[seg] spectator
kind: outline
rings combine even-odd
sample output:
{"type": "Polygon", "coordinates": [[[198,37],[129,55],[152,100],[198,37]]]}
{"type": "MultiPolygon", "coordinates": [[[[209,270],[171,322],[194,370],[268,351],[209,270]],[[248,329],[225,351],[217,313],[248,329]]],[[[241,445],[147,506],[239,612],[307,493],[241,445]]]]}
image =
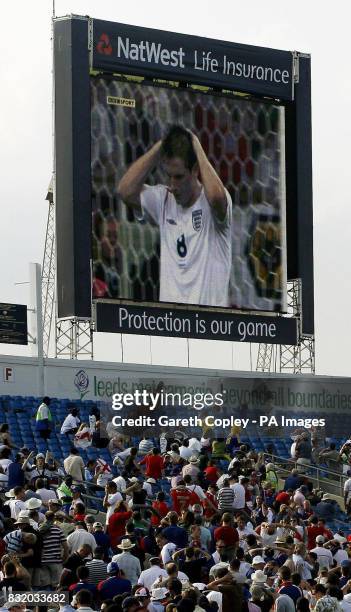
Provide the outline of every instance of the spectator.
{"type": "Polygon", "coordinates": [[[42,401],[37,410],[36,415],[36,429],[42,439],[46,440],[50,438],[53,424],[53,420],[51,412],[49,407],[50,405],[50,397],[45,396],[42,401]]]}

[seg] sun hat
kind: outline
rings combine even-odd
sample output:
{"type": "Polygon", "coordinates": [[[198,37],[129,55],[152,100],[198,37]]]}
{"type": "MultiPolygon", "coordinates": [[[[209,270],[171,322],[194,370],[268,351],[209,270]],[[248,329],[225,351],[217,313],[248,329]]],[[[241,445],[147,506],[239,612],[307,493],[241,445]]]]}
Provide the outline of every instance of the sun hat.
{"type": "Polygon", "coordinates": [[[32,510],[40,508],[42,505],[42,501],[36,498],[31,498],[25,502],[26,507],[28,510],[32,510]]]}
{"type": "Polygon", "coordinates": [[[134,547],[135,545],[135,544],[131,542],[131,540],[127,538],[127,539],[122,540],[122,541],[117,547],[123,550],[128,550],[134,547]]]}
{"type": "Polygon", "coordinates": [[[325,501],[332,500],[332,498],[329,494],[325,494],[322,496],[322,500],[320,501],[325,501]]]}
{"type": "Polygon", "coordinates": [[[13,488],[9,490],[10,491],[5,492],[5,497],[9,498],[13,498],[15,497],[14,490],[13,488]]]}
{"type": "Polygon", "coordinates": [[[154,601],[160,601],[164,599],[169,593],[169,591],[164,587],[159,587],[151,590],[151,600],[154,601]]]}
{"type": "Polygon", "coordinates": [[[17,520],[14,523],[14,525],[18,525],[25,524],[29,525],[30,524],[30,520],[28,516],[18,516],[17,520]]]}
{"type": "Polygon", "coordinates": [[[252,565],[261,564],[265,564],[265,561],[262,556],[258,555],[257,555],[253,557],[252,561],[252,565]]]}
{"type": "Polygon", "coordinates": [[[140,586],[135,592],[135,596],[139,598],[150,597],[150,593],[148,589],[146,587],[140,586]]]}
{"type": "Polygon", "coordinates": [[[196,464],[200,463],[199,462],[199,460],[197,456],[193,455],[188,459],[189,463],[196,464]]]}
{"type": "Polygon", "coordinates": [[[150,477],[145,481],[148,483],[152,484],[156,484],[156,480],[154,478],[150,477]]]}
{"type": "Polygon", "coordinates": [[[259,584],[265,584],[267,580],[267,575],[261,570],[256,570],[251,576],[252,583],[256,585],[259,584]]]}

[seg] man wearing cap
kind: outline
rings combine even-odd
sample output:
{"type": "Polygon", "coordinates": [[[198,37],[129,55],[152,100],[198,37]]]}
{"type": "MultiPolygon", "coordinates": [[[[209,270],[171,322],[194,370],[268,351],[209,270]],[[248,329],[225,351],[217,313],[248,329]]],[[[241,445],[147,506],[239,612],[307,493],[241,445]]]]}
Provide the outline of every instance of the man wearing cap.
{"type": "Polygon", "coordinates": [[[28,463],[34,454],[35,454],[33,450],[25,459],[25,455],[21,453],[17,453],[15,457],[15,461],[9,464],[7,471],[8,481],[7,485],[9,489],[13,488],[17,486],[24,486],[25,482],[25,471],[28,463]]]}
{"type": "Polygon", "coordinates": [[[321,534],[316,537],[316,542],[317,546],[309,551],[311,552],[316,553],[320,569],[330,569],[333,565],[333,557],[331,551],[323,546],[325,539],[321,534]]]}
{"type": "Polygon", "coordinates": [[[150,590],[152,586],[157,580],[162,579],[167,579],[168,575],[166,570],[161,567],[161,561],[159,557],[151,557],[149,561],[151,567],[142,571],[138,579],[138,584],[150,590]]]}
{"type": "Polygon", "coordinates": [[[89,545],[93,552],[97,545],[96,541],[93,535],[86,530],[85,522],[78,522],[75,527],[75,531],[72,532],[67,538],[67,543],[69,550],[70,554],[74,553],[81,547],[85,545],[89,545]]]}
{"type": "Polygon", "coordinates": [[[131,583],[133,585],[137,584],[139,577],[141,573],[141,567],[139,559],[131,554],[131,550],[134,548],[135,544],[132,543],[130,539],[126,538],[116,547],[121,550],[121,553],[117,554],[112,557],[112,561],[118,564],[119,568],[123,571],[124,575],[131,583]]]}
{"type": "Polygon", "coordinates": [[[101,600],[111,599],[115,596],[119,594],[126,593],[130,593],[132,589],[132,585],[129,579],[120,576],[120,569],[117,563],[112,560],[107,566],[107,570],[108,578],[98,583],[97,588],[99,595],[101,600]]]}
{"type": "Polygon", "coordinates": [[[14,554],[18,552],[22,549],[23,541],[23,533],[24,529],[30,526],[30,522],[29,517],[20,516],[15,524],[14,522],[14,527],[18,527],[12,531],[8,533],[3,537],[3,541],[6,547],[6,552],[10,554],[14,554]]]}
{"type": "Polygon", "coordinates": [[[104,532],[104,527],[101,522],[95,521],[92,526],[92,534],[95,539],[97,546],[101,548],[105,557],[108,558],[108,554],[111,546],[111,542],[110,538],[108,534],[104,532]]]}
{"type": "Polygon", "coordinates": [[[328,494],[324,494],[320,502],[316,505],[315,509],[315,513],[318,517],[322,517],[326,521],[330,521],[334,518],[336,511],[336,505],[332,497],[328,494]]]}

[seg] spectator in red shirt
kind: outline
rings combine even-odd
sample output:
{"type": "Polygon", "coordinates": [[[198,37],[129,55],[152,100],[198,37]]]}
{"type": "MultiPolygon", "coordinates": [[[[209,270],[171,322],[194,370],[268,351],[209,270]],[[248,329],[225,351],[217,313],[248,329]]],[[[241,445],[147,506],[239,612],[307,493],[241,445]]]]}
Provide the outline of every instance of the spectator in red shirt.
{"type": "Polygon", "coordinates": [[[307,540],[308,538],[307,546],[309,550],[313,549],[316,545],[316,537],[319,535],[324,535],[325,529],[324,525],[319,524],[320,522],[316,516],[312,516],[309,520],[309,524],[307,527],[307,540]]]}
{"type": "Polygon", "coordinates": [[[323,532],[322,534],[326,539],[328,541],[334,538],[333,533],[325,524],[325,519],[321,518],[318,518],[318,527],[323,528],[323,532]]]}
{"type": "Polygon", "coordinates": [[[169,508],[165,501],[165,492],[161,491],[157,493],[156,501],[152,502],[152,507],[156,510],[158,514],[153,514],[151,518],[151,522],[152,526],[159,526],[160,520],[166,516],[169,512],[169,508]]]}
{"type": "Polygon", "coordinates": [[[171,489],[170,494],[172,501],[173,506],[173,510],[179,515],[184,511],[188,509],[191,504],[192,506],[193,493],[185,487],[185,482],[182,480],[178,482],[177,487],[171,489]]]}
{"type": "Polygon", "coordinates": [[[121,537],[125,532],[125,528],[126,524],[132,515],[132,511],[129,511],[125,502],[122,500],[118,502],[118,503],[112,515],[110,516],[107,528],[108,533],[110,537],[111,544],[111,548],[114,549],[119,542],[121,537]]]}
{"type": "Polygon", "coordinates": [[[209,520],[217,513],[218,507],[218,503],[216,498],[217,488],[216,484],[210,484],[207,491],[205,491],[206,499],[202,500],[202,504],[204,509],[204,515],[207,520],[209,520]]]}
{"type": "Polygon", "coordinates": [[[290,490],[288,491],[282,491],[277,494],[275,500],[275,502],[278,502],[278,509],[280,505],[283,504],[289,505],[292,491],[290,490]]]}
{"type": "Polygon", "coordinates": [[[214,484],[216,483],[220,476],[218,469],[214,460],[209,460],[208,465],[203,471],[206,479],[208,483],[214,484]]]}
{"type": "Polygon", "coordinates": [[[163,457],[159,453],[159,449],[156,447],[154,447],[151,454],[146,455],[140,462],[140,465],[146,465],[145,475],[149,478],[153,478],[156,480],[160,479],[163,475],[164,461],[163,457]]]}
{"type": "Polygon", "coordinates": [[[239,536],[237,531],[232,525],[232,515],[229,513],[223,513],[222,519],[221,526],[214,530],[214,538],[216,542],[219,540],[223,540],[226,546],[226,552],[235,552],[238,545],[239,540],[239,536]]]}

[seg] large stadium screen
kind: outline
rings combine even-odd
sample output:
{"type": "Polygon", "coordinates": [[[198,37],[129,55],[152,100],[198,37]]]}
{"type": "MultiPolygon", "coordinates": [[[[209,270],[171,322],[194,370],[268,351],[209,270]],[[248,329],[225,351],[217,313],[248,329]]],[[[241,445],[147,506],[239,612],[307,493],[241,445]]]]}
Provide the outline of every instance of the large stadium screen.
{"type": "Polygon", "coordinates": [[[92,76],[91,81],[91,131],[93,299],[116,299],[157,303],[161,302],[241,309],[284,312],[286,308],[285,158],[285,107],[271,101],[259,101],[227,92],[215,93],[199,88],[180,88],[167,83],[159,86],[110,76],[92,76]]]}

